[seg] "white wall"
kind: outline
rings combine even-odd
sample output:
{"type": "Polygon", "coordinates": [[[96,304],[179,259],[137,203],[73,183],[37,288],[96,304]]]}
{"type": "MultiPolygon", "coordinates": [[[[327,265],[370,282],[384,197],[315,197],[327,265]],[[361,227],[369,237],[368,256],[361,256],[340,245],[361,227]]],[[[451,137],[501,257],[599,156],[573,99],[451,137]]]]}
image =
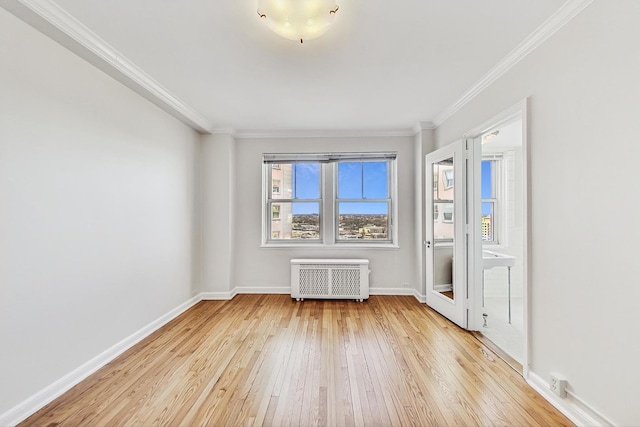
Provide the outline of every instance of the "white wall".
{"type": "MultiPolygon", "coordinates": [[[[202,291],[219,298],[230,297],[230,293],[235,286],[234,258],[236,213],[235,208],[235,138],[228,134],[203,135],[202,164],[202,197],[203,219],[202,254],[203,260],[202,291]]],[[[260,218],[260,210],[256,215],[260,218]]]]}
{"type": "Polygon", "coordinates": [[[0,415],[189,299],[199,288],[197,181],[198,135],[148,102],[0,8],[0,272],[0,415]]]}
{"type": "Polygon", "coordinates": [[[423,242],[427,241],[425,228],[426,214],[425,181],[425,158],[426,154],[433,151],[435,146],[434,133],[434,129],[422,129],[416,136],[414,150],[414,158],[416,173],[414,177],[415,183],[415,195],[416,203],[414,216],[416,237],[414,258],[417,266],[416,272],[417,276],[417,288],[421,301],[425,302],[426,296],[426,276],[424,268],[426,260],[426,248],[423,242]]]}
{"type": "MultiPolygon", "coordinates": [[[[415,200],[415,138],[410,136],[404,137],[310,138],[275,138],[235,139],[235,172],[236,198],[233,230],[235,279],[230,285],[230,291],[235,287],[254,288],[279,288],[288,287],[290,282],[290,270],[289,259],[294,258],[370,258],[370,284],[372,288],[401,288],[407,283],[407,292],[419,288],[415,252],[416,238],[420,238],[415,231],[415,220],[416,204],[421,202],[415,200]],[[326,151],[398,151],[398,213],[399,249],[381,248],[372,249],[358,248],[261,248],[262,156],[264,152],[321,152],[326,151]]],[[[224,167],[216,156],[205,156],[204,170],[224,167]]],[[[221,216],[207,217],[218,227],[223,228],[227,213],[221,211],[221,216]]],[[[219,291],[218,285],[208,282],[208,290],[219,291]]],[[[213,190],[206,193],[205,199],[217,196],[213,190]]]]}
{"type": "Polygon", "coordinates": [[[618,425],[639,425],[640,417],[637,403],[640,399],[640,372],[636,366],[640,356],[640,342],[637,325],[640,296],[638,250],[640,238],[640,192],[638,188],[640,118],[640,27],[637,22],[640,15],[640,2],[633,0],[597,0],[564,28],[437,129],[436,138],[438,146],[443,146],[522,99],[530,95],[531,241],[532,250],[531,295],[531,371],[547,381],[551,372],[559,372],[567,377],[572,392],[618,425]]]}

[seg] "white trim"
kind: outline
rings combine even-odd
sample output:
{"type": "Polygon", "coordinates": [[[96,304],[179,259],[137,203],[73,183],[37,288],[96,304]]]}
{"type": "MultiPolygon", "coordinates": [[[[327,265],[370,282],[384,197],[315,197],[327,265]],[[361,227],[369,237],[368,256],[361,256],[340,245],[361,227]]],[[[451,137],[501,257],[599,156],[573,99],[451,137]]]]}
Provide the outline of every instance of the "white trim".
{"type": "Polygon", "coordinates": [[[185,302],[131,335],[127,337],[59,379],[4,413],[0,415],[0,426],[13,426],[21,422],[51,402],[101,368],[157,330],[196,304],[202,300],[199,294],[185,302]]]}
{"type": "Polygon", "coordinates": [[[277,241],[271,241],[271,242],[260,244],[259,249],[287,249],[296,248],[325,249],[329,250],[342,249],[354,250],[354,248],[361,249],[365,248],[368,249],[382,249],[395,251],[401,248],[398,244],[384,243],[369,243],[371,244],[340,241],[335,243],[306,243],[302,241],[295,243],[281,243],[277,241]]]}
{"type": "Polygon", "coordinates": [[[442,292],[453,291],[453,285],[451,284],[438,284],[433,286],[433,290],[436,292],[442,292]]]}
{"type": "MultiPolygon", "coordinates": [[[[288,286],[267,286],[263,287],[259,286],[237,286],[231,293],[214,293],[219,297],[217,298],[209,298],[208,295],[215,294],[213,293],[202,293],[203,300],[212,299],[232,299],[234,295],[243,294],[290,294],[292,289],[288,286]],[[227,298],[221,298],[222,294],[226,294],[227,298]]],[[[385,296],[414,296],[420,301],[420,296],[414,288],[408,287],[375,287],[370,289],[370,295],[385,296]]],[[[346,261],[341,259],[340,261],[346,261]]],[[[322,261],[327,261],[323,259],[322,261]]]]}
{"type": "Polygon", "coordinates": [[[199,294],[202,300],[230,300],[234,298],[237,293],[233,291],[229,292],[204,292],[199,294]]]}
{"type": "Polygon", "coordinates": [[[426,295],[422,294],[417,290],[414,289],[413,296],[421,303],[426,304],[426,295]]]}
{"type": "Polygon", "coordinates": [[[472,138],[480,136],[483,134],[505,125],[519,119],[525,120],[527,115],[527,111],[529,99],[528,97],[517,102],[491,118],[488,120],[468,131],[464,134],[463,138],[472,138]]]}
{"type": "Polygon", "coordinates": [[[209,133],[212,125],[206,118],[179,99],[132,62],[53,1],[49,0],[12,0],[1,4],[5,9],[62,45],[131,89],[195,130],[201,133],[209,133]]]}
{"type": "Polygon", "coordinates": [[[291,290],[290,286],[270,286],[266,287],[254,286],[247,286],[245,287],[235,287],[233,291],[234,295],[241,294],[291,294],[291,290]]]}
{"type": "Polygon", "coordinates": [[[420,121],[414,125],[413,130],[414,136],[419,134],[423,131],[430,130],[434,130],[436,127],[434,123],[430,121],[420,121]]]}
{"type": "Polygon", "coordinates": [[[545,41],[561,29],[583,10],[595,0],[569,0],[514,49],[468,90],[453,104],[440,113],[434,118],[433,123],[437,128],[472,100],[480,93],[509,71],[545,41]]]}
{"type": "MultiPolygon", "coordinates": [[[[364,129],[348,130],[236,130],[231,133],[236,139],[263,139],[276,138],[280,139],[287,138],[345,138],[368,137],[393,137],[416,136],[416,129],[409,128],[407,129],[390,129],[368,130],[364,129]]],[[[229,133],[229,129],[213,129],[211,133],[229,133]]]]}
{"type": "Polygon", "coordinates": [[[376,287],[374,288],[370,288],[369,293],[370,295],[379,296],[414,296],[415,292],[415,288],[406,287],[408,288],[402,287],[403,288],[393,287],[376,287]]]}
{"type": "Polygon", "coordinates": [[[601,413],[571,391],[567,390],[567,397],[563,399],[553,393],[549,388],[548,383],[535,373],[530,372],[526,380],[528,384],[574,423],[579,426],[612,426],[619,425],[612,420],[601,413]]]}

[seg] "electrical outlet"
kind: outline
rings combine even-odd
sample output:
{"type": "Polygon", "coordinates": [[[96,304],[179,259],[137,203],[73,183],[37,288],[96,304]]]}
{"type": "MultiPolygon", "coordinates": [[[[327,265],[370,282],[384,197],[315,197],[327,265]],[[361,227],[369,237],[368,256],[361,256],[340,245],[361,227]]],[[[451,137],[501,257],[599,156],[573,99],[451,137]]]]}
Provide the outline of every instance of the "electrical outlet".
{"type": "Polygon", "coordinates": [[[408,283],[402,283],[402,285],[405,289],[406,288],[409,286],[408,283]]]}
{"type": "Polygon", "coordinates": [[[566,394],[567,381],[565,378],[557,374],[552,373],[551,375],[550,388],[553,393],[562,398],[565,398],[567,393],[566,394]]]}

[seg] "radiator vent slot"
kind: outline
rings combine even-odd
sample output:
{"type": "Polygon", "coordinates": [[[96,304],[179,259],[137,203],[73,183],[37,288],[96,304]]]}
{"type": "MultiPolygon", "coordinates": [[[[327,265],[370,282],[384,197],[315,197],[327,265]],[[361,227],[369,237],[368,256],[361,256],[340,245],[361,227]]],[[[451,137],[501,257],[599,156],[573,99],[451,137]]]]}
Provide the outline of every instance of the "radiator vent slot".
{"type": "Polygon", "coordinates": [[[300,270],[300,275],[299,284],[301,293],[307,295],[327,295],[329,292],[329,270],[320,268],[305,268],[300,270]]]}
{"type": "Polygon", "coordinates": [[[291,259],[291,286],[292,298],[299,300],[306,298],[334,298],[363,300],[369,298],[369,261],[365,259],[352,259],[344,260],[336,259],[316,260],[291,259]]]}

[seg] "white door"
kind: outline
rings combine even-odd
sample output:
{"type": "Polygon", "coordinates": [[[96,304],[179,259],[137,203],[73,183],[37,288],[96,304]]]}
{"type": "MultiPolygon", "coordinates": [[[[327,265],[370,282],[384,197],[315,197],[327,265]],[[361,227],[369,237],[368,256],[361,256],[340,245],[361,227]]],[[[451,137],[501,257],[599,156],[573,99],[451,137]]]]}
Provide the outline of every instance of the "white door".
{"type": "Polygon", "coordinates": [[[426,242],[426,301],[428,305],[461,327],[467,328],[467,275],[466,194],[466,160],[464,141],[459,141],[426,155],[426,242]]]}

